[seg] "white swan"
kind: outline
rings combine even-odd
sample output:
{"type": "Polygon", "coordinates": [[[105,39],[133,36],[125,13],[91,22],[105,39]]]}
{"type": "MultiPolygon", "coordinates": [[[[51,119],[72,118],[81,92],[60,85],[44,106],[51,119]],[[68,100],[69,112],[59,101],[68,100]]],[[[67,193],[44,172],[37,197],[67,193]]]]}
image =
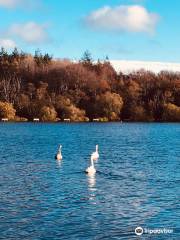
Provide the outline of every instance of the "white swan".
{"type": "Polygon", "coordinates": [[[91,155],[93,159],[94,160],[98,160],[99,156],[98,149],[98,145],[96,145],[96,151],[91,154],[93,155],[91,155]]]}
{"type": "Polygon", "coordinates": [[[62,145],[60,145],[58,151],[58,152],[55,157],[57,160],[62,160],[62,152],[61,154],[62,145]]]}
{"type": "Polygon", "coordinates": [[[86,173],[88,173],[90,175],[94,175],[96,172],[96,170],[94,166],[94,162],[91,154],[91,166],[86,169],[86,173]]]}

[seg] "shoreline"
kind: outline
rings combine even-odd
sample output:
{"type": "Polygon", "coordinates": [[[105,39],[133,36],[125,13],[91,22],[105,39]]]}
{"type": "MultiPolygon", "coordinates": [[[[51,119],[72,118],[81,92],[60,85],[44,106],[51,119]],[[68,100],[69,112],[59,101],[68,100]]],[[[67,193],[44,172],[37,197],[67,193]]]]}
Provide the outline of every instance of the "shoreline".
{"type": "Polygon", "coordinates": [[[180,125],[180,122],[176,121],[103,121],[105,122],[101,121],[97,122],[93,121],[73,121],[69,122],[61,121],[56,122],[54,121],[46,121],[48,122],[40,121],[37,122],[33,121],[0,121],[0,124],[5,124],[18,123],[22,124],[20,123],[25,123],[29,124],[27,123],[42,124],[82,124],[80,123],[85,124],[93,123],[96,124],[100,124],[104,123],[102,124],[117,123],[121,124],[128,123],[150,123],[148,124],[155,123],[174,123],[172,124],[179,123],[180,125]]]}

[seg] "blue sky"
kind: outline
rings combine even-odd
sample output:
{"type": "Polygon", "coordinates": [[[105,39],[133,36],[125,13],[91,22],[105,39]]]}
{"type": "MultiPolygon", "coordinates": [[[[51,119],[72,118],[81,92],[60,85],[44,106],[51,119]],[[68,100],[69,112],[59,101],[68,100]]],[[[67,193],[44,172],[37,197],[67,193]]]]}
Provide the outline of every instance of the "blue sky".
{"type": "Polygon", "coordinates": [[[0,14],[1,18],[0,25],[0,44],[8,48],[15,46],[27,52],[33,52],[38,48],[44,52],[48,52],[55,57],[64,58],[79,59],[87,48],[90,51],[95,59],[99,58],[101,59],[108,55],[110,59],[119,59],[149,61],[174,62],[180,62],[180,30],[179,26],[180,18],[180,0],[171,1],[161,0],[64,0],[0,0],[0,14]]]}

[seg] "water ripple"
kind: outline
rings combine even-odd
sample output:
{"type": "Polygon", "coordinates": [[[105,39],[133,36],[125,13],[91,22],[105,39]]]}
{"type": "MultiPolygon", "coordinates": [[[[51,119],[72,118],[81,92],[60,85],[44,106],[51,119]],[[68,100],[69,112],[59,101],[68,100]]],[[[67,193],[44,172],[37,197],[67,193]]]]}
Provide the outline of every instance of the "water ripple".
{"type": "MultiPolygon", "coordinates": [[[[149,228],[166,227],[180,229],[179,221],[180,211],[179,197],[180,193],[179,187],[180,179],[179,169],[180,165],[179,159],[180,155],[180,124],[120,124],[116,123],[100,124],[30,124],[0,124],[0,137],[1,141],[0,150],[0,231],[2,240],[21,239],[35,240],[54,239],[68,240],[113,239],[137,239],[133,231],[138,225],[149,228]],[[100,152],[100,158],[96,163],[97,172],[95,176],[87,176],[84,171],[90,163],[89,158],[96,144],[99,144],[100,152]],[[53,159],[59,143],[63,144],[63,161],[59,162],[53,159]]],[[[178,231],[174,236],[167,239],[178,239],[178,231]]],[[[149,239],[148,236],[144,235],[144,239],[149,239]]]]}

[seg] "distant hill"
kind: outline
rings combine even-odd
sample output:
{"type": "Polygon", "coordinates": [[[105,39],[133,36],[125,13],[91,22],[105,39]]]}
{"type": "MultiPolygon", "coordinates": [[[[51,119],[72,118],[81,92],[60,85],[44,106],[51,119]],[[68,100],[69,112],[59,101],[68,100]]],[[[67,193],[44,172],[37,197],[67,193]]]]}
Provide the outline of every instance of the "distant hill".
{"type": "Polygon", "coordinates": [[[158,73],[161,71],[165,71],[180,72],[180,63],[176,63],[160,62],[155,62],[141,61],[137,61],[119,60],[112,60],[110,61],[112,65],[117,72],[129,73],[135,71],[141,70],[142,69],[153,72],[158,73]]]}

